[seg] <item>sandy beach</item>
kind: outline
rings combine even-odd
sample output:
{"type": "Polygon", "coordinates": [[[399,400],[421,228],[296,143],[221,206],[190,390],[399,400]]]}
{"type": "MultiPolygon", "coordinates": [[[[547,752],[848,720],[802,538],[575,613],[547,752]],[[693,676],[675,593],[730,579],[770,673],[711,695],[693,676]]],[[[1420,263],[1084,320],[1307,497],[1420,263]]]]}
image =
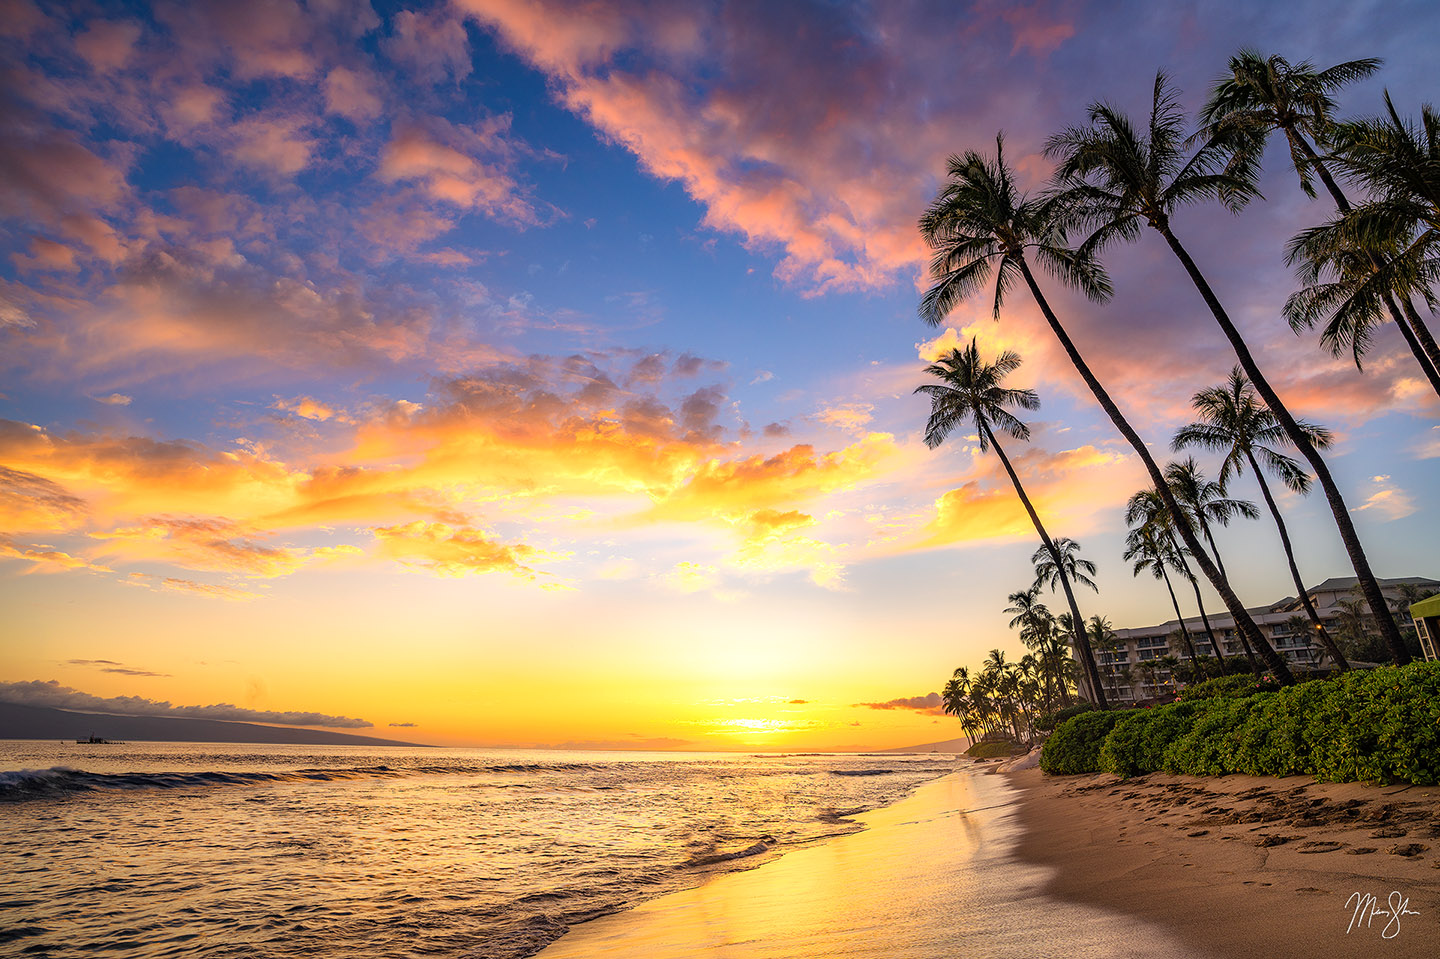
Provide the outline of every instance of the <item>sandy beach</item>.
{"type": "Polygon", "coordinates": [[[603,959],[609,957],[672,959],[701,956],[717,959],[797,959],[815,957],[950,959],[957,957],[1163,957],[1184,955],[1183,947],[1154,925],[1094,906],[1051,898],[1044,893],[1050,869],[1018,862],[1013,853],[1019,835],[1014,808],[1020,794],[1005,778],[968,767],[922,786],[901,803],[857,817],[868,827],[862,832],[797,849],[748,871],[722,875],[697,887],[654,900],[628,911],[581,925],[540,954],[543,959],[603,959]]]}
{"type": "Polygon", "coordinates": [[[1106,774],[1053,778],[1031,768],[1004,774],[1024,795],[1017,807],[1023,831],[1017,852],[1025,862],[1053,870],[1046,892],[1063,900],[1145,916],[1183,940],[1194,953],[1226,957],[1295,956],[1433,957],[1440,954],[1440,788],[1317,783],[1307,777],[1271,778],[1240,776],[1197,778],[1157,774],[1125,780],[1106,774]],[[1362,898],[1373,895],[1375,913],[1362,898]],[[1387,914],[1397,904],[1402,916],[1387,914]]]}
{"type": "Polygon", "coordinates": [[[862,816],[866,831],[795,850],[775,860],[577,927],[541,954],[544,959],[713,957],[717,959],[1035,957],[1296,956],[1433,957],[1440,938],[1440,824],[1440,789],[1317,784],[1305,779],[1145,777],[1125,782],[1112,776],[1047,777],[1037,769],[976,765],[923,786],[903,802],[862,816]],[[1379,912],[1399,904],[1399,917],[1379,912]]]}

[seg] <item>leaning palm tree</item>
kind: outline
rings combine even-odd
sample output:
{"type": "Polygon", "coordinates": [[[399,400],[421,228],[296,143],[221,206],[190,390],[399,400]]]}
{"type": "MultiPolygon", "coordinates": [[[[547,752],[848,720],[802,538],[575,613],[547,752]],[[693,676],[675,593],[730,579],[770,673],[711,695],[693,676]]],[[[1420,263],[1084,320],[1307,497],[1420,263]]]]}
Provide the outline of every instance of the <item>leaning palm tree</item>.
{"type": "MultiPolygon", "coordinates": [[[[1225,660],[1221,644],[1210,623],[1198,583],[1175,534],[1178,518],[1168,510],[1155,489],[1137,491],[1127,502],[1125,517],[1126,524],[1134,527],[1138,524],[1151,529],[1164,548],[1161,559],[1192,585],[1203,628],[1224,674],[1225,660]]],[[[1179,624],[1184,629],[1183,617],[1179,624]]],[[[1180,609],[1176,603],[1177,616],[1180,609]]]]}
{"type": "Polygon", "coordinates": [[[1192,456],[1185,459],[1169,463],[1165,469],[1166,480],[1186,514],[1201,530],[1210,546],[1216,565],[1222,575],[1226,575],[1225,567],[1213,535],[1211,523],[1226,527],[1236,516],[1253,520],[1259,517],[1258,509],[1249,501],[1230,498],[1221,484],[1206,478],[1192,456]]]}
{"type": "MultiPolygon", "coordinates": [[[[1216,198],[1236,212],[1256,195],[1254,166],[1227,167],[1228,152],[1223,140],[1208,141],[1187,158],[1184,153],[1185,115],[1163,71],[1156,76],[1148,126],[1142,133],[1124,114],[1104,103],[1091,104],[1088,127],[1072,127],[1051,138],[1046,151],[1060,160],[1056,179],[1063,190],[1056,198],[1095,230],[1081,249],[1092,255],[1114,240],[1136,240],[1147,224],[1162,236],[1191,279],[1235,351],[1244,371],[1291,441],[1310,464],[1322,488],[1365,597],[1381,627],[1395,662],[1402,665],[1410,660],[1369,563],[1343,497],[1322,457],[1264,376],[1245,341],[1205,277],[1171,227],[1172,215],[1182,206],[1216,198]]],[[[1281,658],[1266,656],[1257,632],[1250,640],[1280,682],[1294,681],[1281,658]]],[[[1202,566],[1211,564],[1189,542],[1185,543],[1202,566]]]]}
{"type": "MultiPolygon", "coordinates": [[[[1318,176],[1343,216],[1351,206],[1315,145],[1324,145],[1335,131],[1333,94],[1345,85],[1373,74],[1382,61],[1375,58],[1352,60],[1318,71],[1306,60],[1294,65],[1279,56],[1266,57],[1252,49],[1243,49],[1229,61],[1229,71],[1218,80],[1200,114],[1202,137],[1227,143],[1234,152],[1231,164],[1257,165],[1271,132],[1283,133],[1302,189],[1311,199],[1317,196],[1312,176],[1318,176]]],[[[1297,332],[1311,327],[1328,313],[1334,314],[1322,333],[1322,342],[1337,356],[1349,348],[1358,367],[1382,308],[1387,309],[1432,385],[1440,393],[1440,355],[1436,355],[1432,338],[1428,356],[1424,342],[1429,335],[1408,297],[1377,288],[1388,258],[1374,250],[1341,259],[1350,267],[1339,271],[1340,264],[1321,258],[1307,260],[1303,278],[1308,288],[1287,303],[1286,313],[1297,332]],[[1344,274],[1345,282],[1320,283],[1327,265],[1344,274]]],[[[1301,257],[1292,250],[1292,263],[1301,257]]]]}
{"type": "MultiPolygon", "coordinates": [[[[1178,430],[1171,444],[1176,451],[1195,446],[1224,454],[1217,482],[1226,487],[1233,476],[1242,475],[1248,465],[1260,488],[1261,495],[1277,527],[1297,595],[1315,629],[1317,638],[1341,671],[1350,668],[1342,652],[1329,635],[1301,579],[1288,531],[1265,477],[1262,463],[1289,489],[1304,496],[1310,489],[1311,479],[1296,460],[1277,449],[1289,442],[1273,413],[1260,402],[1239,366],[1233,368],[1224,385],[1198,391],[1191,400],[1201,419],[1178,430]]],[[[1328,429],[1301,420],[1298,424],[1315,447],[1325,449],[1332,443],[1328,429]]]]}
{"type": "MultiPolygon", "coordinates": [[[[1032,390],[1006,388],[1002,385],[1005,377],[1021,365],[1021,357],[1013,351],[1005,351],[990,365],[981,360],[976,339],[963,350],[952,350],[924,369],[926,373],[937,378],[941,382],[924,384],[914,390],[931,398],[931,412],[925,431],[925,444],[932,449],[938,447],[957,425],[965,422],[974,423],[979,451],[995,450],[1046,550],[1061,564],[1062,558],[1044,527],[1008,457],[994,435],[997,429],[1019,440],[1029,439],[1029,428],[1005,408],[1013,406],[1032,411],[1039,407],[1039,399],[1032,390]]],[[[1081,636],[1079,649],[1098,696],[1103,697],[1091,651],[1081,636]]],[[[1074,616],[1078,619],[1080,615],[1069,581],[1062,575],[1061,584],[1074,616]]],[[[1096,701],[1103,706],[1103,698],[1096,701]]]]}
{"type": "Polygon", "coordinates": [[[1332,97],[1341,87],[1371,75],[1382,64],[1379,58],[1366,58],[1343,62],[1318,72],[1308,60],[1293,65],[1280,56],[1265,57],[1253,48],[1243,48],[1229,60],[1228,71],[1216,81],[1209,99],[1200,112],[1201,132],[1208,140],[1224,136],[1235,151],[1235,162],[1257,164],[1272,131],[1283,133],[1303,191],[1313,199],[1316,195],[1312,174],[1317,176],[1339,204],[1345,199],[1313,144],[1325,141],[1333,124],[1334,101],[1332,97]]]}
{"type": "MultiPolygon", "coordinates": [[[[1378,312],[1377,297],[1402,305],[1412,333],[1402,330],[1413,352],[1418,346],[1432,369],[1440,373],[1440,348],[1410,299],[1417,295],[1435,309],[1434,285],[1440,280],[1440,115],[1423,105],[1418,129],[1400,116],[1387,92],[1385,96],[1386,116],[1335,124],[1329,137],[1335,160],[1345,172],[1368,188],[1372,198],[1355,208],[1338,200],[1339,218],[1301,234],[1291,244],[1290,259],[1307,263],[1306,278],[1314,282],[1314,274],[1326,267],[1351,266],[1360,256],[1370,261],[1374,274],[1354,289],[1342,288],[1345,298],[1333,295],[1339,319],[1342,309],[1363,321],[1366,311],[1378,312]]],[[[1292,316],[1292,323],[1310,318],[1303,310],[1292,316]]]]}
{"type": "Polygon", "coordinates": [[[1062,580],[1062,574],[1072,582],[1085,585],[1098,593],[1098,586],[1092,578],[1098,570],[1095,562],[1079,557],[1080,543],[1068,537],[1057,537],[1054,542],[1056,556],[1047,550],[1037,550],[1030,558],[1036,574],[1035,587],[1045,586],[1053,591],[1062,580]]]}
{"type": "Polygon", "coordinates": [[[1168,540],[1164,539],[1153,525],[1143,524],[1130,530],[1126,538],[1126,547],[1122,558],[1133,561],[1132,575],[1137,576],[1148,571],[1157,579],[1163,579],[1167,588],[1180,626],[1179,630],[1192,665],[1197,664],[1197,653],[1186,628],[1168,573],[1169,569],[1174,565],[1173,548],[1168,540]]]}
{"type": "MultiPolygon", "coordinates": [[[[1069,207],[1053,198],[1033,198],[1019,192],[1003,154],[1003,135],[998,137],[994,162],[974,151],[949,158],[947,182],[920,220],[920,232],[934,252],[929,271],[934,282],[921,299],[919,313],[926,322],[937,326],[963,300],[982,289],[994,274],[993,315],[998,321],[1006,292],[1022,279],[1076,370],[1122,436],[1127,440],[1169,505],[1179,510],[1149,449],[1093,373],[1051,307],[1031,269],[1027,252],[1062,282],[1098,302],[1110,298],[1109,279],[1090,253],[1067,247],[1064,236],[1073,219],[1069,207]]],[[[1208,558],[1199,557],[1200,568],[1217,590],[1240,631],[1257,647],[1264,637],[1240,600],[1208,558]]],[[[1193,529],[1183,522],[1179,531],[1188,548],[1203,554],[1193,529]]],[[[1281,663],[1277,675],[1283,681],[1293,681],[1281,663]]],[[[1077,612],[1074,621],[1084,623],[1077,612]]]]}

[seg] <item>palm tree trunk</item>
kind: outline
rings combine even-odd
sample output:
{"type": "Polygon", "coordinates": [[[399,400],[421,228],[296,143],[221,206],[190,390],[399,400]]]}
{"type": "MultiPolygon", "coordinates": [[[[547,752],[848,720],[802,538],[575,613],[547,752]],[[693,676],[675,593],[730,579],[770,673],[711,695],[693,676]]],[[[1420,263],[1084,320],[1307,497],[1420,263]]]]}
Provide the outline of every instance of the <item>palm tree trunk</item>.
{"type": "MultiPolygon", "coordinates": [[[[1221,557],[1210,526],[1206,520],[1203,511],[1197,511],[1196,515],[1206,539],[1209,542],[1219,574],[1228,581],[1228,577],[1222,563],[1221,557]]],[[[1243,632],[1239,632],[1238,635],[1249,664],[1256,675],[1260,674],[1261,670],[1255,654],[1247,638],[1243,632]]]]}
{"type": "MultiPolygon", "coordinates": [[[[1155,226],[1183,265],[1234,349],[1242,367],[1285,431],[1291,441],[1309,462],[1325,494],[1358,580],[1360,588],[1377,621],[1396,665],[1406,665],[1411,661],[1380,588],[1371,569],[1343,498],[1323,459],[1263,375],[1247,345],[1193,260],[1165,222],[1155,226]]],[[[1256,646],[1264,655],[1265,647],[1256,646]]]]}
{"type": "MultiPolygon", "coordinates": [[[[1429,359],[1431,366],[1424,369],[1435,391],[1440,394],[1440,348],[1416,310],[1410,298],[1405,296],[1401,301],[1409,325],[1402,327],[1402,332],[1413,352],[1423,352],[1425,358],[1429,359]]],[[[1390,304],[1393,315],[1395,304],[1390,304]]]]}
{"type": "MultiPolygon", "coordinates": [[[[1387,309],[1435,392],[1440,395],[1440,349],[1408,297],[1401,298],[1404,309],[1403,317],[1395,298],[1387,292],[1384,297],[1387,309]]],[[[1287,136],[1299,145],[1331,195],[1339,212],[1343,215],[1352,209],[1350,203],[1308,141],[1298,131],[1286,127],[1287,136]]],[[[1370,255],[1369,259],[1377,270],[1383,265],[1378,256],[1370,255]]]]}
{"type": "Polygon", "coordinates": [[[1061,557],[1044,527],[1028,497],[1011,463],[986,422],[977,418],[986,438],[994,448],[1012,482],[1022,503],[1045,547],[1054,561],[1072,616],[1082,627],[1076,630],[1076,644],[1081,653],[1087,676],[1091,684],[1095,702],[1104,709],[1107,704],[1092,650],[1083,629],[1083,623],[1068,577],[1065,573],[1061,557]]]}
{"type": "MultiPolygon", "coordinates": [[[[1060,341],[1071,361],[1117,429],[1131,445],[1144,464],[1155,488],[1172,515],[1183,517],[1182,510],[1169,488],[1161,471],[1142,440],[1120,412],[1117,406],[1091,371],[1051,308],[1023,258],[1016,259],[1030,290],[1052,330],[1060,341]]],[[[1289,685],[1294,681],[1283,659],[1274,652],[1233,590],[1206,556],[1188,522],[1179,520],[1176,526],[1186,546],[1196,554],[1203,573],[1216,589],[1240,632],[1248,637],[1280,683],[1289,685]]]]}
{"type": "Polygon", "coordinates": [[[1162,575],[1171,599],[1173,607],[1176,613],[1180,631],[1191,660],[1192,668],[1197,675],[1201,672],[1196,651],[1192,642],[1171,583],[1162,563],[1160,567],[1162,575]]]}
{"type": "Polygon", "coordinates": [[[1223,562],[1208,522],[1201,511],[1197,510],[1196,516],[1204,536],[1209,545],[1216,566],[1221,576],[1228,580],[1228,575],[1224,567],[1223,562]]]}
{"type": "Polygon", "coordinates": [[[1191,584],[1195,594],[1202,623],[1207,635],[1210,640],[1220,667],[1222,676],[1228,672],[1225,658],[1219,637],[1215,635],[1204,606],[1201,591],[1196,578],[1182,555],[1181,559],[1184,575],[1191,584]]]}
{"type": "Polygon", "coordinates": [[[1277,526],[1297,594],[1316,630],[1318,639],[1341,671],[1348,671],[1350,667],[1343,654],[1324,626],[1306,590],[1297,567],[1288,531],[1253,453],[1246,450],[1246,457],[1257,479],[1264,500],[1277,526]]]}

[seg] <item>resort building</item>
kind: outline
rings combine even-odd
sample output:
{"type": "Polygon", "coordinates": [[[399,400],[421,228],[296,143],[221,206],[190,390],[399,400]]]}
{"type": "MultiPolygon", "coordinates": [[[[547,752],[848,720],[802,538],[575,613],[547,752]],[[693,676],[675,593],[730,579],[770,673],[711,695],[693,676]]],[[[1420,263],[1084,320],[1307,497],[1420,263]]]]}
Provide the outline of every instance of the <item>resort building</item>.
{"type": "MultiPolygon", "coordinates": [[[[1113,647],[1094,651],[1108,700],[1125,704],[1152,698],[1175,690],[1167,657],[1183,660],[1189,655],[1181,635],[1182,623],[1173,619],[1154,626],[1116,629],[1113,647]]],[[[1264,636],[1296,672],[1327,669],[1332,665],[1328,654],[1318,645],[1301,601],[1292,596],[1268,605],[1247,609],[1264,636]]],[[[1341,604],[1359,599],[1356,577],[1330,578],[1307,592],[1330,636],[1338,633],[1346,608],[1341,604]]],[[[1217,612],[1207,611],[1210,624],[1226,656],[1245,656],[1233,619],[1220,605],[1217,612]]],[[[1440,592],[1440,582],[1420,576],[1378,580],[1384,594],[1392,602],[1402,598],[1401,587],[1414,586],[1425,592],[1440,592]]],[[[1183,619],[1183,627],[1199,655],[1214,656],[1214,651],[1200,616],[1183,619]]],[[[1396,619],[1402,623],[1409,617],[1403,605],[1396,619]]]]}

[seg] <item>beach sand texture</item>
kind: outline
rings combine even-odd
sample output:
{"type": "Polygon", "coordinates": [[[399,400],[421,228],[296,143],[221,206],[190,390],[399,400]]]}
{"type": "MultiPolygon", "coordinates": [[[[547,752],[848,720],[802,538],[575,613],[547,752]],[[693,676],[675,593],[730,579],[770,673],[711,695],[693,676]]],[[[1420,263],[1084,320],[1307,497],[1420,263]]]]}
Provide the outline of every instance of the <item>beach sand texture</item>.
{"type": "Polygon", "coordinates": [[[698,956],[710,959],[960,959],[967,956],[1024,959],[1106,957],[1145,957],[1153,959],[1191,955],[1157,926],[1089,905],[1052,899],[1044,893],[1051,870],[1019,862],[1012,854],[1019,836],[1014,814],[1018,791],[1002,776],[983,774],[983,767],[971,767],[922,786],[901,803],[857,817],[868,825],[865,831],[798,849],[749,871],[721,875],[704,884],[577,927],[539,955],[544,959],[687,959],[698,956]]]}
{"type": "Polygon", "coordinates": [[[1307,777],[1271,778],[1240,776],[1197,778],[1156,774],[1125,780],[1106,774],[1050,778],[1034,768],[1004,775],[1024,792],[1018,815],[1024,831],[1017,850],[1025,862],[1054,868],[1046,891],[1068,901],[1150,916],[1188,944],[1194,953],[1228,957],[1355,957],[1397,959],[1440,957],[1440,788],[1317,783],[1307,777]],[[1372,914],[1356,900],[1368,894],[1386,914],[1372,914]],[[1412,913],[1393,918],[1387,912],[1403,898],[1412,913]]]}

